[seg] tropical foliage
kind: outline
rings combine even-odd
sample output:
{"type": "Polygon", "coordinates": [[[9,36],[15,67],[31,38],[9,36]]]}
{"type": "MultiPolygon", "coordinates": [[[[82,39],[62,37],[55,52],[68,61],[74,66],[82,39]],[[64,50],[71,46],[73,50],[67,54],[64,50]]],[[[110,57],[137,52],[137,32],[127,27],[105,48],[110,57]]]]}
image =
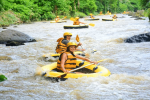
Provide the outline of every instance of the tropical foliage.
{"type": "MultiPolygon", "coordinates": [[[[143,9],[148,10],[146,9],[150,8],[150,1],[148,0],[0,0],[0,8],[1,16],[3,12],[7,12],[9,11],[12,15],[12,11],[14,16],[15,13],[15,17],[13,18],[17,17],[20,18],[22,22],[26,22],[42,20],[51,20],[55,18],[58,14],[60,17],[69,16],[76,16],[83,17],[90,14],[91,13],[99,13],[101,10],[104,14],[108,11],[110,11],[112,13],[120,13],[124,11],[135,11],[143,9]]],[[[3,19],[2,15],[1,17],[0,15],[0,19],[3,19]]],[[[7,13],[6,17],[8,15],[7,13]]],[[[14,19],[13,21],[15,21],[14,19]]],[[[148,14],[147,15],[148,17],[148,14]]]]}

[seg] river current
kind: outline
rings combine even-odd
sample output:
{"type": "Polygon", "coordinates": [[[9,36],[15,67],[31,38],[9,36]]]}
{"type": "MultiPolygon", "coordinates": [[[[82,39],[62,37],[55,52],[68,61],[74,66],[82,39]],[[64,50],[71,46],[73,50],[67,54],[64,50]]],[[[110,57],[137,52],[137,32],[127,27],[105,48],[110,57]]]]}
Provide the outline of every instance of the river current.
{"type": "MultiPolygon", "coordinates": [[[[72,25],[73,21],[67,20],[67,23],[50,23],[50,21],[35,22],[31,24],[27,24],[17,25],[17,27],[11,26],[7,29],[13,29],[24,33],[29,35],[37,40],[37,42],[25,43],[25,45],[17,46],[5,46],[4,44],[0,44],[0,56],[7,56],[12,58],[13,60],[10,61],[6,60],[0,60],[0,73],[6,76],[9,79],[0,83],[0,100],[64,100],[150,100],[150,42],[132,43],[124,43],[124,39],[131,37],[131,36],[145,33],[150,32],[150,24],[147,17],[146,20],[135,20],[127,15],[117,14],[118,18],[123,16],[126,18],[120,18],[116,21],[102,21],[101,18],[110,18],[110,15],[100,16],[95,16],[101,20],[97,21],[84,21],[84,19],[80,19],[81,22],[94,23],[95,25],[94,27],[90,26],[84,29],[63,29],[63,25],[72,25]],[[70,41],[75,41],[76,36],[78,33],[83,48],[85,48],[89,58],[94,61],[97,61],[103,59],[110,59],[107,61],[101,62],[101,65],[110,70],[111,74],[109,77],[105,77],[99,76],[100,77],[90,78],[84,77],[76,79],[69,79],[65,81],[53,82],[35,74],[37,67],[41,67],[45,65],[53,63],[54,62],[47,62],[42,59],[42,55],[48,53],[54,53],[57,44],[56,40],[61,37],[62,37],[64,32],[71,32],[73,35],[70,41]],[[98,51],[94,53],[90,53],[94,49],[98,51]]],[[[5,29],[0,28],[0,32],[5,29]]]]}

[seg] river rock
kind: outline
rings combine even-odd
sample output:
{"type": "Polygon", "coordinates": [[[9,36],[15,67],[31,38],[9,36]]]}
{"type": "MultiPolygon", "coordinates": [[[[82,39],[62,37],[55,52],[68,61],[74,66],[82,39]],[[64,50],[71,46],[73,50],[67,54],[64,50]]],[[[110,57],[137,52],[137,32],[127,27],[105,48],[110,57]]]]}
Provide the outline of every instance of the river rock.
{"type": "Polygon", "coordinates": [[[133,37],[128,38],[125,40],[123,41],[126,43],[135,43],[146,42],[150,42],[150,32],[148,33],[142,34],[131,36],[133,37]]]}
{"type": "Polygon", "coordinates": [[[146,20],[143,18],[139,17],[135,19],[133,20],[146,20]]]}
{"type": "Polygon", "coordinates": [[[6,46],[15,46],[22,45],[27,42],[36,42],[36,40],[26,34],[23,33],[15,30],[9,29],[5,30],[1,32],[0,33],[0,44],[6,44],[6,46]]]}

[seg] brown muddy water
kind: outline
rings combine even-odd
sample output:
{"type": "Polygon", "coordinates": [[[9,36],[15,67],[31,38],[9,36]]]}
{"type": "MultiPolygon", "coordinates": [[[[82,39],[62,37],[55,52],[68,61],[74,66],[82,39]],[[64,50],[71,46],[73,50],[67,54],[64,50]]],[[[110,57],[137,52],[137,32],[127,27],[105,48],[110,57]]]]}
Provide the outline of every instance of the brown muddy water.
{"type": "MultiPolygon", "coordinates": [[[[134,35],[142,34],[150,31],[150,24],[147,17],[146,20],[135,20],[127,15],[117,14],[118,18],[123,16],[126,18],[120,18],[116,21],[102,21],[101,18],[110,18],[110,16],[95,16],[101,20],[97,21],[84,21],[84,19],[80,19],[80,21],[90,23],[94,23],[96,27],[91,27],[90,25],[88,29],[63,29],[63,25],[72,25],[72,21],[68,20],[67,19],[67,23],[50,23],[49,21],[41,22],[37,22],[30,24],[26,24],[18,25],[16,28],[13,26],[8,27],[8,29],[13,29],[24,33],[36,39],[38,42],[28,43],[24,45],[14,47],[8,46],[7,48],[4,44],[0,44],[0,56],[7,56],[12,58],[12,60],[0,60],[0,73],[6,76],[9,79],[0,83],[0,100],[64,100],[150,100],[150,42],[132,43],[124,43],[123,40],[130,37],[134,35]],[[89,58],[95,61],[103,59],[111,59],[108,61],[102,62],[101,65],[107,68],[112,74],[108,77],[100,77],[90,78],[84,77],[76,79],[69,79],[65,81],[55,82],[55,83],[42,77],[35,75],[36,68],[52,63],[53,62],[46,62],[42,59],[42,55],[48,53],[54,53],[57,44],[56,40],[61,37],[62,37],[64,32],[71,32],[73,35],[71,41],[75,41],[76,34],[78,34],[80,38],[80,42],[84,45],[81,46],[87,50],[85,52],[89,54],[89,58]],[[92,49],[96,49],[98,52],[91,53],[92,49]]],[[[0,32],[5,29],[0,28],[0,32]]]]}

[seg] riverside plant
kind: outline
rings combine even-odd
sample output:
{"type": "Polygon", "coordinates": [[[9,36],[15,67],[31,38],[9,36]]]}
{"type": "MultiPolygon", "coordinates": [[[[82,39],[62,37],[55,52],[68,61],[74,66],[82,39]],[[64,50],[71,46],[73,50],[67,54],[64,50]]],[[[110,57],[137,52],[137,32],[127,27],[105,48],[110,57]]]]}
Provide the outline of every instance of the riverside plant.
{"type": "Polygon", "coordinates": [[[18,22],[19,20],[19,18],[13,13],[14,12],[10,10],[8,11],[4,11],[0,13],[0,27],[6,27],[10,25],[10,24],[14,24],[18,22]]]}

